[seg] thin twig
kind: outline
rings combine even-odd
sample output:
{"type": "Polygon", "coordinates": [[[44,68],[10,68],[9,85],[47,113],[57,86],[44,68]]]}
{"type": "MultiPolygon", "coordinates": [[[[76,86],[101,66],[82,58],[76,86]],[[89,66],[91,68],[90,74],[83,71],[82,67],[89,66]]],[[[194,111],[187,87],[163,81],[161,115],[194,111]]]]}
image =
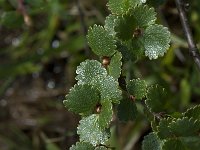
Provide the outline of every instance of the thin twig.
{"type": "Polygon", "coordinates": [[[84,12],[82,8],[79,0],[76,0],[76,3],[78,10],[80,18],[82,29],[85,39],[85,53],[88,58],[89,56],[89,50],[90,52],[89,46],[88,46],[86,37],[88,28],[87,27],[85,20],[85,16],[84,12]]]}
{"type": "Polygon", "coordinates": [[[182,0],[176,0],[176,3],[179,14],[181,21],[184,32],[187,39],[189,50],[195,62],[199,69],[200,71],[200,54],[197,47],[195,42],[194,41],[190,26],[189,25],[188,19],[186,15],[186,6],[189,4],[184,2],[186,1],[182,0]]]}

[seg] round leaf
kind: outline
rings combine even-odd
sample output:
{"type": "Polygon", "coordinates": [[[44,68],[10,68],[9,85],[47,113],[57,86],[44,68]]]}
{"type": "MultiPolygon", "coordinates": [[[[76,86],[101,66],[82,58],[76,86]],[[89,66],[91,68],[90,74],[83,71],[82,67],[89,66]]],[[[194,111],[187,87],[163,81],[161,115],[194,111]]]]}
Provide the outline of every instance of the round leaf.
{"type": "Polygon", "coordinates": [[[162,150],[161,145],[162,144],[161,140],[157,137],[155,133],[150,133],[149,135],[145,136],[143,141],[142,144],[142,150],[162,150]]]}
{"type": "Polygon", "coordinates": [[[82,142],[77,142],[76,145],[72,145],[72,147],[70,147],[70,150],[94,150],[94,148],[90,143],[82,142]]]}
{"type": "Polygon", "coordinates": [[[141,42],[142,42],[145,49],[145,55],[149,57],[149,59],[156,59],[160,56],[163,56],[166,52],[168,49],[170,45],[169,46],[170,40],[170,33],[167,28],[162,26],[163,25],[152,25],[148,27],[147,28],[144,32],[142,37],[141,35],[141,42]]]}
{"type": "Polygon", "coordinates": [[[147,100],[146,98],[145,102],[147,106],[150,110],[152,112],[163,112],[165,110],[166,100],[166,91],[164,90],[165,89],[157,85],[155,85],[150,87],[149,87],[147,91],[147,100]]]}
{"type": "Polygon", "coordinates": [[[134,80],[130,80],[127,84],[127,89],[130,95],[132,95],[136,97],[136,99],[141,99],[146,96],[146,90],[147,86],[145,80],[135,79],[134,80]]]}
{"type": "Polygon", "coordinates": [[[87,60],[83,62],[77,67],[76,73],[79,75],[76,76],[76,80],[78,80],[78,84],[87,84],[91,83],[91,82],[95,77],[100,75],[101,76],[106,76],[107,74],[107,72],[105,68],[103,68],[101,63],[95,60],[87,60]]]}
{"type": "Polygon", "coordinates": [[[109,0],[108,5],[108,7],[113,14],[119,14],[117,15],[125,14],[130,8],[134,8],[135,6],[139,4],[144,3],[147,1],[145,0],[109,0]]]}
{"type": "Polygon", "coordinates": [[[116,42],[113,36],[109,34],[110,33],[101,26],[94,25],[94,26],[89,28],[88,34],[87,37],[89,45],[94,53],[99,56],[111,56],[115,53],[116,49],[116,45],[115,44],[116,42]]]}
{"type": "Polygon", "coordinates": [[[80,136],[80,141],[82,141],[90,143],[94,146],[101,144],[105,144],[108,140],[109,135],[100,127],[99,122],[99,115],[97,114],[93,114],[93,115],[86,117],[81,120],[80,119],[80,123],[77,129],[78,129],[77,132],[80,136]]]}
{"type": "Polygon", "coordinates": [[[77,113],[83,115],[87,115],[92,113],[95,108],[96,105],[100,99],[99,94],[99,92],[93,87],[89,85],[75,85],[70,91],[68,95],[66,96],[66,100],[63,101],[64,105],[71,111],[75,113],[77,113]]]}

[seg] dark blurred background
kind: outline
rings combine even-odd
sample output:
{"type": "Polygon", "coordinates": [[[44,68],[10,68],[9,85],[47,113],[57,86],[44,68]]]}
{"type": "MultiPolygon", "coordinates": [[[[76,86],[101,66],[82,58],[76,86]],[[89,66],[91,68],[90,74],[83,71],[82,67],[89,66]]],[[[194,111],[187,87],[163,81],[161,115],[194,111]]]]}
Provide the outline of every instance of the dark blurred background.
{"type": "MultiPolygon", "coordinates": [[[[0,150],[60,150],[67,149],[79,139],[76,133],[76,128],[79,120],[79,116],[73,114],[64,107],[62,102],[69,89],[76,83],[75,79],[75,73],[76,67],[82,61],[86,59],[98,59],[89,49],[85,36],[90,25],[97,24],[104,24],[104,19],[110,13],[106,6],[107,0],[4,0],[0,0],[0,150]]],[[[200,75],[189,53],[180,22],[176,7],[173,0],[147,0],[148,3],[156,8],[158,20],[157,22],[169,27],[172,39],[171,46],[166,55],[162,58],[151,61],[146,58],[132,65],[131,72],[133,78],[139,77],[145,79],[150,84],[157,83],[166,88],[170,97],[174,105],[173,111],[183,111],[190,106],[200,102],[200,75]]],[[[119,134],[111,138],[123,150],[141,149],[141,142],[144,136],[150,129],[147,119],[141,114],[137,121],[124,124],[119,123],[119,134]]],[[[191,5],[187,8],[194,36],[199,46],[200,42],[200,0],[190,0],[191,5]]]]}

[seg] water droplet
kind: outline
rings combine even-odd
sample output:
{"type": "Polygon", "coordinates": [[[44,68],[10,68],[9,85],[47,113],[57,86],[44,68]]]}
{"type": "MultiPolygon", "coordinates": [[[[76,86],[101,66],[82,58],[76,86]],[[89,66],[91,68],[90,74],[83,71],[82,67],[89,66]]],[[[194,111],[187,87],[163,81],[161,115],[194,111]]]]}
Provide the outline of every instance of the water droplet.
{"type": "Polygon", "coordinates": [[[52,48],[58,48],[60,46],[60,42],[58,40],[54,40],[52,43],[52,48]]]}
{"type": "Polygon", "coordinates": [[[51,89],[55,88],[55,82],[53,81],[49,81],[47,85],[47,87],[51,89]]]}

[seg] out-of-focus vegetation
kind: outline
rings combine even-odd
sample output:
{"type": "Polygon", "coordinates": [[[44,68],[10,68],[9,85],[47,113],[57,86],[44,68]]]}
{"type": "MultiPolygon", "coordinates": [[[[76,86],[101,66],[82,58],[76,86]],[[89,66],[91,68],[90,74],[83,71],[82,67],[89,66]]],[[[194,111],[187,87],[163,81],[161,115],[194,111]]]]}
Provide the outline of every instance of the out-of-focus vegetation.
{"type": "MultiPolygon", "coordinates": [[[[76,66],[82,61],[86,59],[95,57],[88,47],[85,36],[88,26],[94,24],[102,24],[108,12],[106,8],[106,0],[97,1],[95,0],[76,0],[72,1],[60,0],[0,0],[0,103],[0,149],[5,150],[56,150],[67,149],[79,139],[76,133],[76,128],[79,118],[66,110],[63,106],[62,101],[69,88],[75,83],[74,79],[76,66]]],[[[159,22],[170,28],[172,35],[172,42],[171,47],[166,55],[162,58],[152,61],[146,59],[135,64],[127,64],[127,69],[133,71],[126,76],[143,78],[150,83],[157,83],[166,88],[170,97],[176,107],[172,110],[176,115],[176,111],[182,111],[195,103],[199,103],[200,99],[200,75],[188,51],[187,46],[174,2],[170,0],[159,6],[155,3],[159,16],[159,22]]],[[[113,127],[113,133],[117,129],[117,134],[112,139],[115,144],[124,149],[140,149],[142,138],[150,129],[144,116],[140,115],[137,122],[131,122],[125,125],[120,123],[115,127],[113,127]]],[[[191,7],[187,8],[190,13],[190,19],[196,42],[200,43],[200,0],[191,0],[191,7]]]]}

